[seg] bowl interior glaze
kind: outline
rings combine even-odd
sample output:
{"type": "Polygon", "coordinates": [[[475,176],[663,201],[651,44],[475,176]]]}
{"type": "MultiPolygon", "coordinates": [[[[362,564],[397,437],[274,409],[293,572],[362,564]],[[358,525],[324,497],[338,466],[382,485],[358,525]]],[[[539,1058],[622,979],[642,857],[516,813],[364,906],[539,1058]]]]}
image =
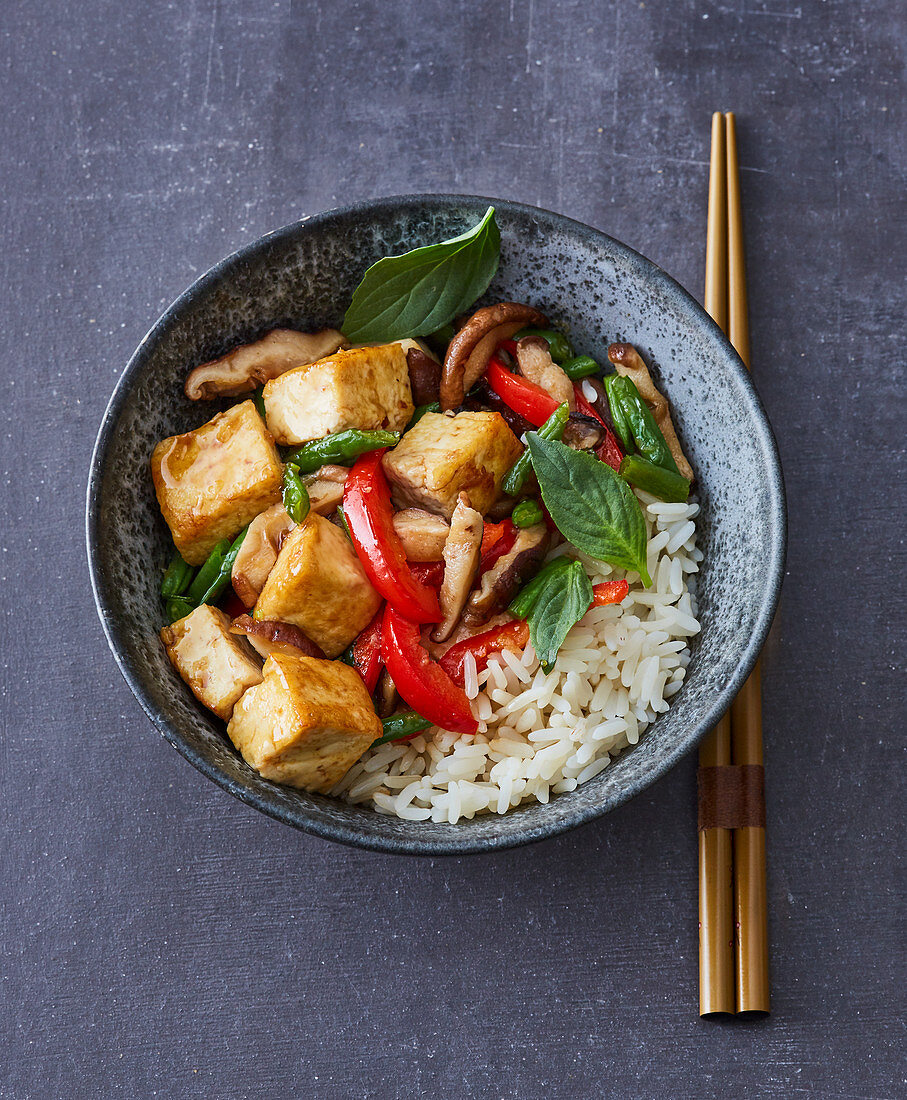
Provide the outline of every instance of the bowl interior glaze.
{"type": "Polygon", "coordinates": [[[786,540],[784,494],[777,451],[764,411],[742,364],[718,328],[687,293],[655,265],[610,237],[556,214],[512,203],[465,196],[423,195],[376,200],[303,220],[268,235],[223,261],[189,288],[156,323],[130,360],[106,411],[92,460],[87,503],[88,554],[96,602],[111,649],[127,682],[160,732],[197,768],[235,796],[281,821],[323,837],[376,850],[420,854],[463,854],[523,844],[562,832],[613,809],[662,776],[719,719],[753,665],[777,606],[786,540]],[[568,332],[577,348],[605,363],[607,344],[622,339],[638,346],[669,396],[680,436],[697,474],[700,500],[699,543],[705,554],[699,580],[701,634],[695,640],[685,685],[639,742],[598,776],[568,795],[455,825],[410,823],[266,781],[245,764],[229,743],[222,724],[198,704],[169,664],[157,635],[164,621],[158,583],[172,544],[154,498],[147,460],[159,439],[200,425],[216,408],[187,401],[182,391],[188,369],[278,325],[308,329],[340,324],[346,304],[367,266],[381,257],[452,236],[475,223],[491,201],[495,205],[502,236],[501,265],[486,298],[530,301],[568,332]]]}

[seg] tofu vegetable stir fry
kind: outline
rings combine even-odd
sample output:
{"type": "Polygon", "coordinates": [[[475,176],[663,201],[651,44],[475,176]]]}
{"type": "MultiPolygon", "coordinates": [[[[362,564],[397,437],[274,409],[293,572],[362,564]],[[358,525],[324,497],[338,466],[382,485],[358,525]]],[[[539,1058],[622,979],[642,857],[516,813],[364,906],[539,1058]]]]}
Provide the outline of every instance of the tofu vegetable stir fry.
{"type": "Polygon", "coordinates": [[[201,426],[159,442],[151,457],[152,481],[175,547],[160,588],[167,623],[159,633],[170,661],[199,701],[225,722],[230,741],[251,767],[269,780],[324,794],[332,792],[414,820],[456,820],[542,796],[539,783],[557,792],[628,743],[682,680],[687,632],[645,630],[647,640],[670,638],[647,696],[629,690],[624,712],[608,719],[609,677],[619,688],[622,636],[612,645],[607,631],[632,604],[635,622],[648,623],[641,606],[656,612],[661,574],[678,618],[695,609],[681,598],[695,564],[694,534],[674,548],[688,565],[675,569],[661,533],[688,505],[692,477],[665,399],[633,345],[611,343],[608,369],[574,347],[534,303],[495,300],[477,307],[498,266],[500,237],[491,208],[477,226],[459,237],[380,261],[366,272],[340,328],[308,332],[277,328],[187,372],[185,394],[199,405],[201,426]],[[511,767],[551,745],[536,733],[561,729],[557,713],[574,721],[566,757],[548,779],[511,767]],[[612,658],[613,667],[590,667],[577,695],[575,656],[557,668],[568,635],[612,658]],[[626,724],[617,740],[603,734],[594,752],[593,718],[626,724]],[[480,758],[476,771],[459,780],[444,761],[480,758]],[[215,399],[221,412],[200,412],[215,399]]]}

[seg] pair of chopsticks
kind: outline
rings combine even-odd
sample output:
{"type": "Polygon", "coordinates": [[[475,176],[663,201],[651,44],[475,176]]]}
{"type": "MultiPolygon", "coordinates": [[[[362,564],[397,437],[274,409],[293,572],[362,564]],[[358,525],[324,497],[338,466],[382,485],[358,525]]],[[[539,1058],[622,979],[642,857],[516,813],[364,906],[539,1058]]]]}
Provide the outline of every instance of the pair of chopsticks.
{"type": "MultiPolygon", "coordinates": [[[[701,745],[699,760],[700,804],[699,836],[700,1014],[766,1012],[770,1009],[768,962],[767,916],[760,669],[758,662],[730,709],[701,745]]],[[[728,337],[749,369],[749,342],[741,198],[734,113],[714,113],[712,123],[704,307],[728,337]]]]}

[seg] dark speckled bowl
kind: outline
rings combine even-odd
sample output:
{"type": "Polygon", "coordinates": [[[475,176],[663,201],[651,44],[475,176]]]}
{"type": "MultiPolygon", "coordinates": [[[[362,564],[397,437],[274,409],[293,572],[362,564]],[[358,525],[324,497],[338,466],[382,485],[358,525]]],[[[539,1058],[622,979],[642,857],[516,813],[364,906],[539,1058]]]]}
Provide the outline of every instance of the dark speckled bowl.
{"type": "Polygon", "coordinates": [[[745,369],[724,336],[695,301],[659,268],[609,236],[553,213],[508,202],[494,202],[502,235],[502,263],[487,297],[531,302],[569,332],[577,348],[605,362],[608,342],[625,339],[639,347],[668,391],[680,435],[697,473],[702,507],[699,542],[705,554],[699,589],[701,629],[683,688],[638,744],[595,779],[545,805],[533,804],[459,824],[409,823],[261,779],[232,749],[222,723],[199,705],[172,669],[157,636],[164,619],[158,583],[172,544],[154,498],[147,460],[160,438],[198,426],[214,412],[184,399],[182,384],[189,368],[280,325],[308,329],[337,324],[364,269],[380,257],[450,237],[475,223],[489,203],[476,197],[422,195],[377,200],[303,220],[264,237],[226,259],[197,281],[162,316],[133,355],[109,403],[94,451],[87,497],[87,541],[92,583],[101,621],[119,667],[147,714],[165,737],[198,769],[241,800],[288,824],[326,838],[381,851],[438,855],[489,851],[549,837],[604,814],[654,782],[698,742],[729,705],[756,660],[779,598],[785,546],[785,504],[778,454],[767,419],[745,369]]]}

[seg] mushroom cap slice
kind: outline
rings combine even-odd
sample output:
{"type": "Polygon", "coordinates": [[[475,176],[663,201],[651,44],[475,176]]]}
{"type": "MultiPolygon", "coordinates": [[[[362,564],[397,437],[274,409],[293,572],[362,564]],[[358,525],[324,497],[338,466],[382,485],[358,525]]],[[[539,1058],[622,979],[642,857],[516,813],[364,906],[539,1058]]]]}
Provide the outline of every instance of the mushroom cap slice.
{"type": "Polygon", "coordinates": [[[512,302],[504,302],[478,309],[453,338],[448,347],[442,371],[440,393],[442,411],[454,410],[461,404],[466,393],[483,374],[498,343],[513,336],[520,329],[527,326],[540,327],[547,325],[547,320],[543,314],[528,305],[512,302]]]}
{"type": "Polygon", "coordinates": [[[440,392],[441,366],[437,360],[420,347],[409,347],[406,352],[407,364],[414,406],[428,405],[439,400],[440,392]]]}
{"type": "Polygon", "coordinates": [[[396,512],[393,519],[394,529],[402,544],[407,560],[415,562],[428,562],[441,560],[450,531],[450,526],[444,518],[419,508],[407,508],[396,512]]]}
{"type": "Polygon", "coordinates": [[[484,526],[482,514],[471,507],[466,493],[460,492],[452,517],[450,530],[443,552],[445,570],[439,598],[443,618],[431,635],[433,641],[442,642],[450,636],[457,624],[470,592],[479,565],[484,526]]]}
{"type": "Polygon", "coordinates": [[[296,526],[282,504],[276,504],[252,520],[232,567],[231,582],[239,598],[247,608],[253,608],[276,561],[283,539],[296,526]]]}
{"type": "Polygon", "coordinates": [[[397,708],[398,696],[396,686],[386,667],[381,670],[375,694],[376,700],[376,714],[383,719],[391,716],[397,708]]]}
{"type": "Polygon", "coordinates": [[[198,366],[188,376],[184,388],[187,397],[193,400],[210,400],[217,396],[234,396],[253,390],[256,386],[276,377],[295,367],[312,363],[346,346],[348,342],[341,333],[332,329],[325,329],[313,334],[308,334],[289,329],[275,329],[258,341],[240,346],[221,357],[198,366]]]}
{"type": "Polygon", "coordinates": [[[310,511],[329,517],[342,502],[345,483],[349,474],[349,468],[332,464],[326,464],[317,470],[302,477],[309,499],[310,511]]]}
{"type": "Polygon", "coordinates": [[[549,530],[543,522],[520,530],[512,549],[483,574],[480,587],[470,596],[463,613],[464,621],[469,624],[481,624],[505,608],[522,584],[538,571],[542,563],[549,544],[549,530]]]}
{"type": "Polygon", "coordinates": [[[565,427],[562,439],[563,443],[575,450],[593,450],[601,444],[606,437],[606,428],[597,419],[578,413],[571,413],[565,427]]]}
{"type": "Polygon", "coordinates": [[[244,636],[262,657],[266,658],[275,652],[298,656],[302,655],[324,659],[326,654],[301,629],[291,624],[274,620],[256,620],[248,615],[241,615],[234,619],[230,627],[231,634],[244,636]]]}

